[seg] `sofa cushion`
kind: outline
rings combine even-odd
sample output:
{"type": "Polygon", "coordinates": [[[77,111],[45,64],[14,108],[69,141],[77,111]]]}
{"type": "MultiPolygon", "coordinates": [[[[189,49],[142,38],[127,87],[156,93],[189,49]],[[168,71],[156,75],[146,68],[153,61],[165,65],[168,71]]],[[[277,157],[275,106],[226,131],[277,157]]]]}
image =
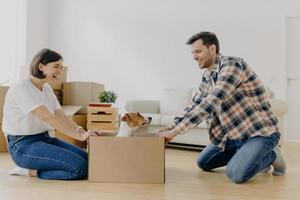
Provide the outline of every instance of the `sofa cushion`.
{"type": "Polygon", "coordinates": [[[127,112],[132,112],[149,113],[159,113],[159,106],[160,102],[157,100],[131,100],[126,102],[126,106],[125,107],[127,112]]]}
{"type": "Polygon", "coordinates": [[[185,107],[191,103],[192,89],[164,89],[163,92],[160,103],[160,113],[163,115],[176,114],[181,113],[183,112],[185,107]]]}
{"type": "MultiPolygon", "coordinates": [[[[162,126],[166,126],[170,124],[174,124],[174,117],[176,117],[176,115],[162,115],[161,118],[161,124],[162,126]]],[[[204,121],[200,123],[197,127],[198,128],[207,128],[206,122],[204,119],[204,121]]]]}

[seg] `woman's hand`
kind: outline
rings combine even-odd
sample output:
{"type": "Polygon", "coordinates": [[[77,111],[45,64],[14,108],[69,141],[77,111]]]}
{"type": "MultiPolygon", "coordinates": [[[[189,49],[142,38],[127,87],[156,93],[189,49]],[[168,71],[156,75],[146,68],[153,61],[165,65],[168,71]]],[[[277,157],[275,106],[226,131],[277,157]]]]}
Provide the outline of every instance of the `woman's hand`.
{"type": "Polygon", "coordinates": [[[91,135],[89,136],[99,136],[103,135],[103,133],[99,131],[94,130],[90,130],[87,132],[91,135]]]}
{"type": "Polygon", "coordinates": [[[86,131],[83,133],[79,133],[79,140],[81,141],[85,141],[91,136],[99,136],[103,134],[99,131],[89,130],[90,131],[86,131]]]}

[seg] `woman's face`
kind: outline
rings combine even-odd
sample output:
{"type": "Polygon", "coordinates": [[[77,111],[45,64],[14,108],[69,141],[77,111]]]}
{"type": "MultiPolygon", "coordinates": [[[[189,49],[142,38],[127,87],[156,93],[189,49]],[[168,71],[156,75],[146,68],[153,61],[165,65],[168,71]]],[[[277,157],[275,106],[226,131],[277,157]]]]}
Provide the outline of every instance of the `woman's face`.
{"type": "Polygon", "coordinates": [[[41,64],[40,63],[39,68],[42,72],[43,70],[44,75],[46,75],[46,78],[44,79],[51,81],[58,80],[61,75],[62,75],[63,71],[63,60],[57,60],[59,61],[51,62],[45,65],[41,64]]]}

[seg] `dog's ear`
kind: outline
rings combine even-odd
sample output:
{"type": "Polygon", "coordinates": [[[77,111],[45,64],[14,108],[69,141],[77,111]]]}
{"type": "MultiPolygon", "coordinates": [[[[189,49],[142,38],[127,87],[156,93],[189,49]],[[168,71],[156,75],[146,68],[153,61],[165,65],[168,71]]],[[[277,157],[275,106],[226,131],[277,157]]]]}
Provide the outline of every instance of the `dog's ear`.
{"type": "Polygon", "coordinates": [[[125,122],[129,121],[129,117],[130,118],[128,114],[126,112],[126,114],[122,116],[121,121],[125,121],[125,122]]]}

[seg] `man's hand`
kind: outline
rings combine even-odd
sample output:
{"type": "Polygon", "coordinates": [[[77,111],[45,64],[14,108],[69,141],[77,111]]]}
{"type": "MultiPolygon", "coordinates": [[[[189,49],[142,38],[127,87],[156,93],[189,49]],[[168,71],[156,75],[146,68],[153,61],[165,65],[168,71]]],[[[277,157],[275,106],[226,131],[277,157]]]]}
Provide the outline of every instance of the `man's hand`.
{"type": "Polygon", "coordinates": [[[165,138],[165,142],[167,143],[173,139],[176,135],[178,135],[177,131],[176,133],[174,129],[170,130],[169,131],[169,127],[168,130],[159,132],[156,134],[160,137],[161,137],[165,138]]]}
{"type": "Polygon", "coordinates": [[[164,127],[164,128],[159,129],[157,133],[168,131],[172,130],[168,127],[164,127]]]}

